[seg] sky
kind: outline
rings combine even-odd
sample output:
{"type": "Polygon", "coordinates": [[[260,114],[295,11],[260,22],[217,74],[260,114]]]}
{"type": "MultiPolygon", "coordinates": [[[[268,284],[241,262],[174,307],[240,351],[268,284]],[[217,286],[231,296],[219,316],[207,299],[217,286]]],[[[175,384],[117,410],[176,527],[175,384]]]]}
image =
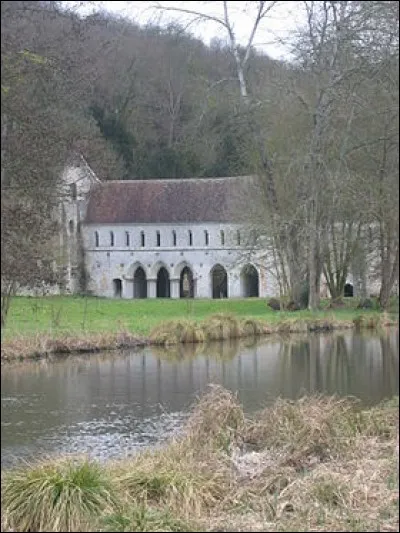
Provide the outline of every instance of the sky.
{"type": "MultiPolygon", "coordinates": [[[[184,26],[193,19],[188,15],[169,11],[165,12],[158,10],[155,6],[175,7],[194,10],[211,15],[222,16],[222,2],[217,0],[207,1],[134,1],[114,1],[80,2],[79,12],[86,14],[92,12],[95,7],[130,18],[142,25],[151,22],[163,25],[176,20],[184,26]]],[[[279,1],[274,7],[260,25],[253,44],[255,48],[266,53],[274,59],[286,59],[290,57],[287,49],[278,41],[286,39],[291,35],[300,21],[301,13],[301,2],[279,1]]],[[[254,19],[254,2],[239,1],[228,1],[230,19],[233,23],[237,41],[246,46],[254,19]]],[[[188,26],[188,31],[208,44],[214,38],[225,40],[226,35],[221,25],[208,21],[203,23],[197,22],[188,26]]],[[[69,5],[75,2],[64,2],[69,5]]]]}

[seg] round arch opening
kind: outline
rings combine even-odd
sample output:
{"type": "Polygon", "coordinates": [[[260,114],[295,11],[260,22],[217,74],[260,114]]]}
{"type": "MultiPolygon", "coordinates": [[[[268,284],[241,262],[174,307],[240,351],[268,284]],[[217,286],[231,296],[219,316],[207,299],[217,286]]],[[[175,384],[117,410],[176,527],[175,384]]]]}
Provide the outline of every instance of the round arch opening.
{"type": "Polygon", "coordinates": [[[228,281],[227,272],[224,267],[218,264],[219,265],[215,265],[211,271],[212,295],[212,299],[228,298],[228,281]]]}
{"type": "Polygon", "coordinates": [[[180,298],[194,298],[194,280],[192,270],[187,266],[182,269],[180,276],[180,298]]]}
{"type": "Polygon", "coordinates": [[[170,280],[168,272],[165,267],[161,267],[158,272],[157,277],[157,283],[156,294],[157,298],[169,298],[170,296],[170,280]]]}
{"type": "Polygon", "coordinates": [[[344,297],[353,297],[354,295],[354,288],[352,284],[350,283],[346,283],[344,287],[344,297]]]}
{"type": "Polygon", "coordinates": [[[256,269],[253,265],[249,264],[243,267],[241,274],[242,296],[246,298],[251,297],[259,297],[259,275],[256,269]]]}
{"type": "Polygon", "coordinates": [[[147,281],[145,272],[142,267],[138,267],[135,272],[134,276],[134,280],[133,297],[139,299],[143,299],[147,298],[147,281]]]}

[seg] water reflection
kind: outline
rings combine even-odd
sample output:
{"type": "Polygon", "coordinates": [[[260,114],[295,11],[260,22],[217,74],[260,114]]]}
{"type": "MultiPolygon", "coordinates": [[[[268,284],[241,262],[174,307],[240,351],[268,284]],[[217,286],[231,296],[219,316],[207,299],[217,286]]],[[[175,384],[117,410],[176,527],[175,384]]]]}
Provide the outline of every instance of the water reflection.
{"type": "Polygon", "coordinates": [[[241,342],[234,340],[215,343],[209,346],[193,345],[180,346],[164,350],[147,348],[135,353],[114,353],[72,357],[68,359],[3,367],[1,379],[2,397],[1,407],[2,429],[2,465],[8,465],[16,458],[41,452],[88,452],[99,457],[130,453],[143,446],[156,443],[172,434],[179,429],[190,405],[209,383],[218,383],[237,392],[246,410],[252,411],[266,405],[278,396],[295,398],[307,392],[358,396],[367,406],[399,392],[398,328],[385,334],[379,335],[368,333],[362,335],[351,332],[290,337],[286,339],[274,338],[261,342],[250,339],[241,342]]]}

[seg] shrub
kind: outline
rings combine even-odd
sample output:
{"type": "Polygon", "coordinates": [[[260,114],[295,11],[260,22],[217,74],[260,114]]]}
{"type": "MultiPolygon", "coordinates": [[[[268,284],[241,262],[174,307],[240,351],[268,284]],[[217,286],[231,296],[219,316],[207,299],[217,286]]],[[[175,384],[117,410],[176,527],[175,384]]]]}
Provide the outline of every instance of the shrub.
{"type": "Polygon", "coordinates": [[[301,306],[297,303],[292,300],[287,304],[286,310],[289,311],[293,312],[294,311],[299,311],[301,308],[301,306]]]}
{"type": "Polygon", "coordinates": [[[281,309],[281,305],[279,299],[275,298],[270,298],[267,305],[273,310],[275,311],[279,311],[281,309]]]}
{"type": "Polygon", "coordinates": [[[375,307],[374,303],[371,298],[366,298],[361,300],[357,307],[359,309],[374,309],[375,307]]]}
{"type": "Polygon", "coordinates": [[[342,298],[334,298],[336,299],[332,299],[328,307],[330,309],[337,309],[344,308],[346,307],[346,303],[344,302],[342,298]]]}

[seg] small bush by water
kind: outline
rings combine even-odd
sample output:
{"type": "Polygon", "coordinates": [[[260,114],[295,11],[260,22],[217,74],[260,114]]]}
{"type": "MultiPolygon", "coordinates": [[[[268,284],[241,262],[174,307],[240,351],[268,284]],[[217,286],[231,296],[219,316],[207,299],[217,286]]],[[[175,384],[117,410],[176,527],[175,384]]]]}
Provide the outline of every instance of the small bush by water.
{"type": "Polygon", "coordinates": [[[2,531],[399,531],[398,501],[399,479],[398,459],[399,447],[399,401],[397,397],[369,409],[362,409],[356,400],[321,396],[304,397],[296,401],[280,400],[250,418],[245,415],[235,395],[215,385],[195,405],[182,435],[161,449],[142,453],[132,459],[121,460],[104,465],[80,459],[54,460],[7,471],[2,477],[2,531]]]}

